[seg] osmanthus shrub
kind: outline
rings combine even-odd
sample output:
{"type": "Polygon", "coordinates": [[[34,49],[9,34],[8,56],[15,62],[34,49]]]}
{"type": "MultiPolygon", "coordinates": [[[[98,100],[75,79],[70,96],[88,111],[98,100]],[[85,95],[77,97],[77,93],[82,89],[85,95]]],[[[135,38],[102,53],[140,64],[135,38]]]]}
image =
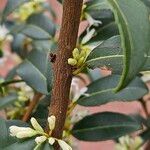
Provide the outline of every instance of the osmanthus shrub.
{"type": "Polygon", "coordinates": [[[5,78],[0,77],[0,108],[5,114],[6,120],[0,118],[0,149],[11,150],[54,150],[61,149],[66,150],[77,149],[73,136],[79,140],[92,142],[96,141],[113,140],[117,143],[115,147],[116,150],[139,150],[143,149],[142,145],[150,139],[150,126],[149,115],[146,107],[146,103],[143,98],[149,91],[143,79],[150,69],[150,4],[149,0],[91,0],[84,2],[81,0],[59,0],[57,5],[62,5],[63,9],[62,22],[61,26],[57,25],[55,21],[57,17],[48,1],[40,0],[7,0],[6,5],[1,14],[0,39],[0,60],[4,61],[6,50],[6,44],[10,46],[11,51],[15,54],[17,65],[9,72],[5,78]],[[138,101],[143,107],[147,116],[144,118],[138,114],[133,114],[127,115],[115,112],[98,112],[93,114],[84,110],[75,110],[78,105],[89,107],[100,106],[115,101],[120,101],[127,102],[138,101]],[[87,21],[87,25],[82,33],[78,36],[79,23],[87,21]],[[103,68],[112,72],[109,76],[101,77],[99,70],[103,68]],[[90,83],[81,87],[81,82],[85,81],[83,75],[89,77],[90,83]],[[133,132],[136,133],[136,137],[131,136],[133,132]]]}

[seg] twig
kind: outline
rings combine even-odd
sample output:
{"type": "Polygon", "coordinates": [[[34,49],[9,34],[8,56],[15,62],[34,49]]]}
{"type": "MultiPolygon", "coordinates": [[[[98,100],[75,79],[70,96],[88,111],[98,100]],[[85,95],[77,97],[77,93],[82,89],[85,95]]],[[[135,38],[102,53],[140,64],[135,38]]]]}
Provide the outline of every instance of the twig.
{"type": "Polygon", "coordinates": [[[27,120],[28,122],[28,118],[29,119],[32,112],[35,107],[39,101],[42,96],[42,94],[40,93],[35,93],[33,98],[29,105],[27,110],[22,119],[22,121],[26,122],[27,120]]]}

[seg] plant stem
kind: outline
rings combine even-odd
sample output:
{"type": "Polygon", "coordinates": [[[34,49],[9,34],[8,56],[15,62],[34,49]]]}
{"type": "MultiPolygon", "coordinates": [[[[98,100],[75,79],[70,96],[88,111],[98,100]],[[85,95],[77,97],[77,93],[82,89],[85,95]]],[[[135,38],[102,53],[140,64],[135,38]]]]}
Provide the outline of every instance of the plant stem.
{"type": "MultiPolygon", "coordinates": [[[[55,63],[53,64],[54,74],[54,85],[53,87],[51,100],[50,109],[49,115],[54,115],[56,118],[56,125],[54,130],[53,131],[52,136],[56,138],[61,139],[67,112],[69,102],[69,98],[70,88],[72,77],[72,68],[67,62],[68,58],[72,57],[72,52],[73,50],[76,46],[77,39],[79,26],[81,13],[82,9],[83,0],[64,0],[63,5],[63,15],[62,22],[59,39],[58,42],[58,49],[55,63]]],[[[60,149],[57,147],[55,147],[55,150],[60,149]]]]}
{"type": "Polygon", "coordinates": [[[0,82],[0,86],[7,86],[7,85],[16,83],[21,82],[25,82],[22,80],[8,80],[10,81],[5,81],[1,83],[0,82]]]}
{"type": "Polygon", "coordinates": [[[42,96],[42,94],[40,93],[35,93],[32,100],[29,105],[27,110],[22,119],[22,121],[26,122],[27,121],[28,121],[33,110],[39,101],[42,96]]]}

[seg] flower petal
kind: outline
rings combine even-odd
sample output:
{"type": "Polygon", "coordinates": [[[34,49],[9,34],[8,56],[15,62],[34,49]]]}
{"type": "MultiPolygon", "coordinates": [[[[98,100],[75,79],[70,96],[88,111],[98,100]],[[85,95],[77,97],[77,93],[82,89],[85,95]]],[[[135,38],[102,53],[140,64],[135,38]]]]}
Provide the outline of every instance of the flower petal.
{"type": "Polygon", "coordinates": [[[21,139],[25,138],[32,137],[38,134],[35,130],[28,130],[26,131],[21,131],[16,134],[16,137],[21,139]]]}
{"type": "Polygon", "coordinates": [[[46,141],[47,139],[47,137],[45,136],[40,136],[35,138],[35,142],[38,144],[40,144],[46,141]]]}
{"type": "Polygon", "coordinates": [[[58,143],[62,149],[63,150],[72,150],[72,149],[66,142],[62,140],[58,140],[58,143]]]}
{"type": "Polygon", "coordinates": [[[52,115],[53,116],[48,117],[49,129],[52,130],[55,128],[56,117],[52,115]]]}
{"type": "Polygon", "coordinates": [[[55,140],[55,139],[51,137],[47,140],[49,140],[49,144],[52,145],[54,144],[55,140]]]}
{"type": "Polygon", "coordinates": [[[34,117],[32,117],[31,120],[30,120],[32,125],[35,130],[42,132],[44,132],[44,130],[43,129],[34,117]]]}

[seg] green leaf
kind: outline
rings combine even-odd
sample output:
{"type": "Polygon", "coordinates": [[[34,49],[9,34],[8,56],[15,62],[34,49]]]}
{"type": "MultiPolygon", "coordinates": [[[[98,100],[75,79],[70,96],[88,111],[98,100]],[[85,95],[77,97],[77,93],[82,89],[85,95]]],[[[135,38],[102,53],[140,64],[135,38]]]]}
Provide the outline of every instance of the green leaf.
{"type": "Polygon", "coordinates": [[[146,129],[145,131],[140,134],[140,135],[144,141],[144,143],[148,141],[149,141],[150,137],[150,129],[146,129]]]}
{"type": "MultiPolygon", "coordinates": [[[[98,28],[97,30],[96,28],[96,35],[93,36],[86,44],[86,45],[90,46],[94,46],[94,47],[99,45],[99,44],[105,40],[106,40],[111,37],[115,35],[118,35],[119,34],[118,29],[115,22],[111,22],[103,26],[98,28]]],[[[87,33],[87,31],[85,31],[81,36],[80,38],[82,39],[87,33]]]]}
{"type": "Polygon", "coordinates": [[[145,55],[147,55],[150,45],[149,39],[150,37],[150,32],[149,13],[147,7],[139,0],[112,0],[108,0],[111,6],[114,13],[116,22],[118,26],[121,37],[123,52],[124,50],[124,64],[122,76],[118,85],[116,89],[116,91],[118,91],[122,89],[128,85],[129,83],[139,72],[146,60],[145,55]]]}
{"type": "Polygon", "coordinates": [[[146,6],[150,8],[150,1],[148,0],[140,0],[144,3],[145,3],[146,6]]]}
{"type": "Polygon", "coordinates": [[[98,20],[102,22],[102,26],[105,25],[110,22],[114,21],[114,17],[109,5],[107,1],[108,0],[90,0],[92,1],[87,1],[84,5],[86,6],[83,13],[86,15],[87,14],[89,14],[93,19],[98,20]]]}
{"type": "Polygon", "coordinates": [[[29,55],[27,59],[21,64],[19,66],[17,70],[17,74],[30,86],[37,91],[44,94],[48,94],[50,90],[52,77],[51,74],[51,65],[48,61],[48,58],[47,53],[39,51],[33,50],[29,55]],[[39,60],[40,62],[39,64],[39,60]]]}
{"type": "MultiPolygon", "coordinates": [[[[85,62],[88,67],[93,69],[98,67],[102,68],[106,68],[112,70],[113,73],[117,73],[121,74],[121,73],[123,69],[123,57],[124,59],[123,49],[121,47],[121,40],[119,34],[118,36],[114,36],[107,40],[103,42],[92,50],[87,59],[86,62],[85,62]]],[[[150,70],[150,50],[148,56],[145,56],[146,60],[145,64],[144,65],[141,69],[140,71],[146,71],[150,70]]]]}
{"type": "MultiPolygon", "coordinates": [[[[0,149],[9,150],[13,150],[13,149],[15,150],[22,150],[20,145],[20,148],[20,149],[19,148],[19,147],[14,147],[15,144],[16,146],[17,141],[18,143],[17,139],[11,136],[10,137],[9,127],[13,125],[20,126],[27,126],[27,124],[21,121],[16,120],[6,121],[5,120],[0,118],[0,130],[1,128],[0,133],[0,137],[1,135],[0,142],[0,149]]],[[[23,146],[22,148],[24,148],[23,146]]]]}
{"type": "Polygon", "coordinates": [[[1,148],[6,144],[7,140],[8,132],[6,127],[6,123],[5,120],[4,120],[0,118],[0,130],[1,128],[0,133],[0,137],[1,135],[0,140],[0,148],[1,148]]]}
{"type": "Polygon", "coordinates": [[[86,3],[85,2],[86,7],[85,11],[88,13],[90,13],[92,11],[98,11],[104,9],[110,9],[110,5],[109,7],[107,0],[93,0],[95,1],[90,1],[86,3]]]}
{"type": "Polygon", "coordinates": [[[24,3],[30,1],[28,0],[7,0],[6,6],[3,11],[2,16],[2,21],[4,21],[9,14],[10,14],[21,5],[24,4],[24,3]]]}
{"type": "Polygon", "coordinates": [[[5,148],[5,150],[33,150],[36,145],[35,140],[33,139],[29,139],[31,140],[19,141],[5,148]]]}
{"type": "Polygon", "coordinates": [[[35,25],[31,24],[18,24],[20,25],[16,24],[18,25],[14,25],[10,31],[10,34],[14,34],[21,33],[35,40],[49,40],[51,39],[51,35],[47,32],[41,28],[35,25]]]}
{"type": "Polygon", "coordinates": [[[87,73],[85,74],[89,74],[88,75],[92,82],[93,81],[94,81],[101,78],[102,76],[100,72],[100,69],[96,69],[92,70],[87,68],[87,73]]]}
{"type": "Polygon", "coordinates": [[[77,99],[77,103],[84,106],[96,106],[108,103],[108,102],[119,101],[125,101],[123,102],[131,101],[139,99],[145,95],[147,92],[148,94],[148,90],[146,86],[139,77],[135,78],[128,86],[119,92],[115,93],[114,90],[114,89],[118,83],[120,78],[120,75],[112,75],[99,79],[92,83],[88,86],[87,95],[80,97],[78,101],[77,99]]]}
{"type": "Polygon", "coordinates": [[[47,142],[45,143],[44,144],[42,150],[54,150],[54,148],[47,142]]]}
{"type": "Polygon", "coordinates": [[[122,71],[123,65],[123,52],[121,48],[120,41],[120,36],[115,36],[105,41],[92,50],[92,51],[89,55],[86,61],[87,66],[90,68],[94,69],[94,68],[98,67],[102,68],[105,67],[112,70],[114,74],[115,73],[120,73],[122,71]]]}
{"type": "Polygon", "coordinates": [[[33,14],[30,16],[29,17],[26,22],[28,23],[26,24],[29,24],[37,26],[41,28],[51,35],[54,36],[56,31],[56,26],[50,19],[50,18],[45,15],[40,13],[41,14],[33,14]]]}
{"type": "Polygon", "coordinates": [[[1,97],[0,100],[0,109],[3,109],[12,104],[18,99],[18,95],[16,93],[12,93],[12,94],[7,95],[9,96],[1,97]]]}
{"type": "Polygon", "coordinates": [[[26,58],[27,54],[28,54],[28,50],[25,48],[25,44],[27,37],[25,35],[21,34],[14,34],[13,39],[12,43],[11,41],[12,52],[14,52],[18,54],[22,59],[26,58]]]}
{"type": "Polygon", "coordinates": [[[118,138],[125,135],[133,132],[140,129],[141,127],[141,125],[132,117],[122,114],[110,112],[102,112],[104,113],[99,113],[88,116],[87,116],[74,125],[72,132],[73,136],[79,139],[79,140],[88,141],[100,141],[114,139],[118,138]]]}

